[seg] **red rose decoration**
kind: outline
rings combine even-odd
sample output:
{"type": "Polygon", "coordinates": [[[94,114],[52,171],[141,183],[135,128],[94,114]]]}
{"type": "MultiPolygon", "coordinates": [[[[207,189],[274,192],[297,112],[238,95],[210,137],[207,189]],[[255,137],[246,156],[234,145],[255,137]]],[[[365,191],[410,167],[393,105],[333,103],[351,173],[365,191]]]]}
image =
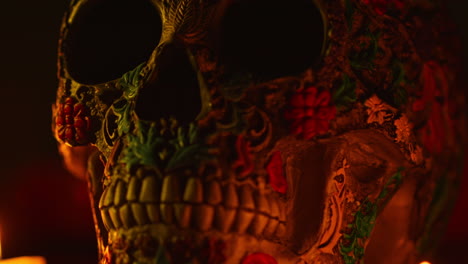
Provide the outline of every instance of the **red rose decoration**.
{"type": "Polygon", "coordinates": [[[285,113],[285,118],[292,121],[291,130],[293,134],[302,135],[307,140],[313,138],[314,136],[323,134],[328,132],[330,120],[334,118],[336,113],[336,109],[334,105],[331,105],[331,94],[327,91],[319,92],[316,87],[309,87],[305,89],[299,89],[292,97],[290,103],[291,109],[285,113]]]}
{"type": "Polygon", "coordinates": [[[422,141],[425,147],[432,153],[440,153],[442,150],[447,140],[453,129],[453,123],[450,117],[449,101],[448,94],[448,82],[446,74],[443,68],[434,61],[429,61],[424,64],[421,77],[423,89],[422,97],[414,102],[412,106],[414,112],[425,111],[428,113],[428,120],[426,125],[421,130],[422,141]]]}
{"type": "Polygon", "coordinates": [[[392,9],[401,10],[405,7],[404,6],[403,0],[362,0],[363,3],[367,5],[371,6],[378,15],[382,15],[388,12],[388,10],[392,9]]]}
{"type": "Polygon", "coordinates": [[[278,262],[276,260],[276,259],[269,255],[264,253],[254,253],[244,257],[244,258],[241,263],[242,264],[278,264],[278,262]]]}
{"type": "Polygon", "coordinates": [[[83,145],[88,143],[88,135],[90,128],[90,119],[88,115],[84,105],[80,103],[76,103],[74,98],[68,97],[64,103],[58,105],[56,114],[55,119],[55,131],[57,138],[63,141],[72,145],[83,145]]]}
{"type": "Polygon", "coordinates": [[[269,182],[272,188],[276,191],[280,193],[285,194],[287,190],[287,184],[283,168],[283,164],[281,156],[281,153],[278,151],[272,154],[272,156],[266,167],[267,172],[269,176],[269,182]]]}

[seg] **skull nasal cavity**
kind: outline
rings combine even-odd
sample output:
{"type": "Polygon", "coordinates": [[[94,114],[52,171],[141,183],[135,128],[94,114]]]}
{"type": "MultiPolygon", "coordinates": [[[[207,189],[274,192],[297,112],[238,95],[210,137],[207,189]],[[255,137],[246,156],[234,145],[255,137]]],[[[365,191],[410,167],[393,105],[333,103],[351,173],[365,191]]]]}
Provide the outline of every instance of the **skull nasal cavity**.
{"type": "Polygon", "coordinates": [[[62,46],[66,61],[66,66],[69,73],[76,81],[86,84],[94,84],[109,81],[117,78],[148,59],[154,49],[158,44],[161,35],[162,23],[157,10],[149,0],[89,0],[79,7],[74,16],[68,30],[65,34],[62,46]]]}
{"type": "Polygon", "coordinates": [[[269,0],[242,0],[234,2],[227,10],[221,24],[220,47],[220,62],[225,65],[227,70],[234,73],[243,72],[249,72],[260,77],[278,77],[300,73],[317,62],[321,54],[324,40],[324,24],[322,16],[319,10],[312,0],[297,0],[291,1],[269,0]]]}
{"type": "Polygon", "coordinates": [[[145,86],[139,93],[135,111],[140,119],[152,121],[157,121],[161,118],[168,118],[172,117],[178,120],[179,124],[187,124],[195,120],[201,109],[201,100],[200,89],[196,72],[189,59],[186,49],[182,46],[171,44],[164,46],[157,59],[155,79],[145,86]]]}

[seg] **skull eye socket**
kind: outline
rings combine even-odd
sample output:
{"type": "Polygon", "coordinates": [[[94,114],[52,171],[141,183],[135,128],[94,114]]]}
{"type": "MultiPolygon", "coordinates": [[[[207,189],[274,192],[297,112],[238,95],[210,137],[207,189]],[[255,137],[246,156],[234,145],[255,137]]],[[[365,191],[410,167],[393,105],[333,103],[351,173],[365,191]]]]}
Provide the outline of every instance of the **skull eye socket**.
{"type": "Polygon", "coordinates": [[[273,0],[241,0],[233,3],[226,11],[221,23],[220,36],[220,60],[228,72],[242,73],[247,72],[252,73],[258,77],[276,77],[300,73],[317,62],[321,54],[324,40],[324,23],[320,11],[312,0],[281,1],[273,0]]]}
{"type": "Polygon", "coordinates": [[[93,84],[100,83],[115,79],[148,59],[160,40],[162,25],[161,19],[158,12],[150,1],[140,0],[95,0],[85,2],[76,12],[64,38],[63,46],[68,72],[76,81],[86,84],[93,84]]]}

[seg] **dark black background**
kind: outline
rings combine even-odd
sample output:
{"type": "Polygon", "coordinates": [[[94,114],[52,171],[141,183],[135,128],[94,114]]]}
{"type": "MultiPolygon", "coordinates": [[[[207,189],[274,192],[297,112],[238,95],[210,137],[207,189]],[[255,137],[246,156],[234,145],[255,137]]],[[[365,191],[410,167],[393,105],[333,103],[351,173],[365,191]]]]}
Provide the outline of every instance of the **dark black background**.
{"type": "MultiPolygon", "coordinates": [[[[61,167],[55,141],[50,130],[51,116],[51,106],[54,101],[57,84],[56,71],[56,53],[61,18],[68,5],[68,1],[15,0],[0,2],[0,167],[0,229],[5,257],[24,255],[46,255],[50,263],[96,263],[94,237],[91,217],[86,199],[85,184],[65,172],[61,167]]],[[[468,1],[450,1],[451,15],[459,26],[464,42],[464,54],[459,55],[468,58],[467,38],[468,40],[468,1]]],[[[468,228],[462,223],[468,220],[467,214],[465,210],[468,199],[463,200],[467,202],[460,203],[457,218],[466,220],[453,222],[460,224],[448,239],[452,249],[468,240],[457,238],[468,235],[468,228]]]]}

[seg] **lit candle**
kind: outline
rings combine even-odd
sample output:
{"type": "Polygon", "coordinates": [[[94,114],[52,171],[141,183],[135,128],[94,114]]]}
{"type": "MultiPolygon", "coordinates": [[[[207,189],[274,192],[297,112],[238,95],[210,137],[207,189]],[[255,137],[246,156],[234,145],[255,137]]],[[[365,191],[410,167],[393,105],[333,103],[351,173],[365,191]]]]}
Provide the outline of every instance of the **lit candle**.
{"type": "Polygon", "coordinates": [[[3,256],[2,256],[1,231],[0,234],[0,264],[46,264],[46,260],[42,257],[38,256],[25,256],[13,258],[6,259],[2,259],[3,256]]]}
{"type": "Polygon", "coordinates": [[[12,258],[1,260],[0,259],[0,264],[46,264],[46,260],[42,257],[36,256],[23,256],[21,257],[12,258]]]}
{"type": "Polygon", "coordinates": [[[0,229],[0,261],[2,258],[2,247],[1,243],[2,239],[2,234],[0,229]]]}

